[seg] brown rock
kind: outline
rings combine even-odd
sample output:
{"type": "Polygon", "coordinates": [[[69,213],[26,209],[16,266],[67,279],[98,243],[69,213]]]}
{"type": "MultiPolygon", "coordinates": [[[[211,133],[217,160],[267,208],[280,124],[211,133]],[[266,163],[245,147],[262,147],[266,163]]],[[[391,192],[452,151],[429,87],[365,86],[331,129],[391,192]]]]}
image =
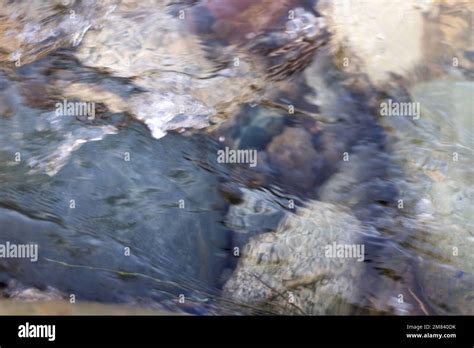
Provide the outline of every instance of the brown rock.
{"type": "Polygon", "coordinates": [[[257,1],[253,0],[205,0],[203,3],[216,20],[214,27],[215,32],[219,34],[223,38],[229,39],[235,42],[242,42],[249,33],[258,33],[266,30],[277,20],[287,13],[287,11],[299,3],[299,0],[261,0],[257,1]]]}
{"type": "Polygon", "coordinates": [[[318,162],[320,156],[313,146],[311,139],[311,135],[301,128],[287,128],[278,136],[273,139],[267,149],[271,163],[276,166],[284,183],[293,186],[304,189],[308,189],[314,186],[317,178],[314,171],[314,164],[318,162]]]}

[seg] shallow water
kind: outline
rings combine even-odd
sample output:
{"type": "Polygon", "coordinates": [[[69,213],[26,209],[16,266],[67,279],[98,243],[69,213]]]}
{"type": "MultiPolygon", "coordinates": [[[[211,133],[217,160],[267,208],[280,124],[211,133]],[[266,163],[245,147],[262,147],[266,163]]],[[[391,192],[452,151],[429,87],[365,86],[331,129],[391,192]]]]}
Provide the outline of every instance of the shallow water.
{"type": "MultiPolygon", "coordinates": [[[[78,301],[115,302],[197,314],[285,313],[300,314],[474,314],[474,277],[472,207],[473,94],[472,25],[467,19],[472,12],[468,2],[452,1],[389,5],[369,0],[358,5],[319,1],[317,7],[331,36],[302,74],[268,81],[268,62],[249,48],[248,37],[232,30],[243,25],[225,21],[227,8],[212,7],[212,1],[175,3],[170,1],[109,1],[96,5],[75,1],[59,4],[53,0],[47,5],[6,4],[0,14],[9,20],[0,29],[0,229],[0,242],[39,244],[39,261],[0,259],[0,279],[8,296],[12,279],[27,287],[57,289],[66,299],[73,293],[78,301]],[[326,259],[321,250],[332,243],[365,245],[365,262],[326,259]],[[379,106],[386,99],[421,103],[420,118],[379,116],[379,106]],[[217,150],[225,148],[258,150],[257,167],[219,162],[217,150]],[[57,101],[95,102],[95,118],[56,115],[57,101]],[[397,31],[397,20],[407,24],[397,31]],[[379,30],[375,39],[366,33],[379,30]],[[363,20],[347,21],[347,15],[363,20]],[[60,28],[52,32],[48,25],[60,28]]],[[[279,22],[265,19],[282,11],[277,5],[264,13],[256,5],[255,14],[265,35],[276,35],[279,22]]],[[[289,1],[291,8],[312,2],[289,1]]]]}

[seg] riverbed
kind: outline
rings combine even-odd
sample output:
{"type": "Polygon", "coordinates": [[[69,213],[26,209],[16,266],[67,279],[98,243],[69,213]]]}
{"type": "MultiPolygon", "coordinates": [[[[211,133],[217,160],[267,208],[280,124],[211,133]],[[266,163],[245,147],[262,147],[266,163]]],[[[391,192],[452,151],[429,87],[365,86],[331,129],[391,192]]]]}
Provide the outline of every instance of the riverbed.
{"type": "MultiPolygon", "coordinates": [[[[71,303],[85,306],[84,312],[115,313],[109,303],[142,312],[208,315],[238,314],[474,314],[473,168],[474,69],[472,27],[473,4],[468,1],[288,1],[290,8],[312,23],[321,35],[321,43],[304,68],[279,79],[269,78],[268,66],[275,62],[251,49],[252,34],[239,35],[234,29],[244,32],[245,20],[261,18],[251,27],[270,37],[282,23],[269,17],[287,13],[284,0],[263,13],[257,4],[245,16],[229,21],[228,13],[236,10],[231,4],[212,5],[213,1],[111,1],[57,1],[5,4],[0,13],[6,19],[0,27],[0,243],[38,245],[38,259],[0,258],[0,296],[18,301],[18,309],[10,301],[3,312],[23,313],[25,301],[62,301],[69,312],[71,303]],[[382,103],[414,103],[416,115],[380,114],[382,103]],[[353,246],[364,254],[327,257],[326,246],[353,246]],[[65,112],[68,104],[91,107],[65,112]]],[[[274,61],[290,59],[285,54],[274,61]]]]}

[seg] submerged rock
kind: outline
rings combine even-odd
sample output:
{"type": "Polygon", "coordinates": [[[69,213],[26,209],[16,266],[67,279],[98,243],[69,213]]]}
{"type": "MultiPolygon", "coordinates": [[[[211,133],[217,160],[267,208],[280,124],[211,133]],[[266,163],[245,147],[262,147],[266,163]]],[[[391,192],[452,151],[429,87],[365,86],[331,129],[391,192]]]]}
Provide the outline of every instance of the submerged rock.
{"type": "Polygon", "coordinates": [[[166,135],[166,132],[170,130],[177,130],[189,128],[200,129],[210,125],[207,116],[211,114],[212,110],[190,96],[167,93],[157,94],[147,93],[145,94],[137,94],[130,99],[127,109],[133,112],[136,118],[146,124],[150,130],[153,137],[159,139],[166,135]]]}
{"type": "Polygon", "coordinates": [[[280,175],[280,180],[284,182],[288,185],[303,190],[310,190],[317,184],[319,180],[317,172],[321,170],[324,160],[313,147],[311,135],[302,128],[286,128],[283,133],[274,138],[268,147],[268,153],[271,163],[277,167],[280,175]]]}
{"type": "Polygon", "coordinates": [[[87,0],[83,1],[68,0],[62,1],[57,0],[37,2],[25,1],[19,1],[2,3],[0,14],[2,21],[0,25],[0,63],[9,66],[21,66],[32,62],[62,47],[71,47],[79,45],[87,31],[94,26],[113,9],[117,1],[109,0],[99,2],[87,0]]]}
{"type": "Polygon", "coordinates": [[[241,248],[245,246],[249,239],[263,232],[274,231],[285,215],[285,210],[281,207],[288,203],[287,200],[282,199],[278,201],[271,193],[264,191],[258,191],[245,188],[240,188],[241,196],[239,202],[230,206],[225,219],[226,226],[233,230],[232,246],[241,248]]]}
{"type": "Polygon", "coordinates": [[[10,280],[5,288],[1,289],[0,298],[6,298],[18,301],[30,302],[45,301],[53,301],[64,300],[67,296],[51,286],[47,286],[44,290],[32,287],[28,287],[14,280],[10,280]]]}
{"type": "MultiPolygon", "coordinates": [[[[33,264],[30,260],[0,259],[0,281],[5,283],[14,278],[28,286],[43,288],[51,286],[69,295],[75,293],[77,301],[89,301],[130,303],[132,299],[139,303],[150,303],[176,299],[182,292],[187,298],[212,299],[218,294],[218,279],[227,262],[228,232],[221,222],[224,217],[225,204],[217,191],[217,175],[204,169],[215,161],[213,144],[209,140],[170,135],[159,142],[150,137],[143,125],[135,124],[121,132],[119,137],[105,137],[103,141],[87,143],[71,155],[71,160],[55,175],[27,174],[27,163],[1,167],[0,175],[9,179],[0,183],[0,223],[8,228],[2,230],[0,242],[38,244],[38,260],[33,264]],[[150,160],[150,154],[157,157],[150,160]]],[[[18,138],[15,144],[21,148],[25,142],[18,138]]],[[[5,131],[10,120],[2,120],[5,131]]]]}
{"type": "Polygon", "coordinates": [[[343,207],[321,202],[311,202],[305,207],[299,208],[297,214],[288,215],[274,232],[262,234],[251,239],[242,252],[237,269],[224,287],[224,294],[234,300],[245,303],[261,306],[276,313],[285,314],[347,314],[356,300],[359,277],[365,265],[354,258],[332,258],[326,256],[326,247],[334,243],[342,245],[356,245],[364,230],[360,222],[343,207]]]}
{"type": "Polygon", "coordinates": [[[291,0],[279,1],[263,0],[259,1],[221,0],[205,0],[192,11],[191,15],[198,32],[204,33],[212,40],[219,40],[239,46],[266,67],[266,77],[272,80],[282,80],[303,69],[310,64],[316,51],[326,43],[328,38],[325,28],[325,21],[315,10],[314,4],[318,1],[306,0],[291,0]],[[207,15],[205,24],[201,18],[203,13],[207,15]]]}
{"type": "Polygon", "coordinates": [[[461,314],[472,315],[474,311],[474,299],[472,295],[474,280],[474,258],[471,251],[474,243],[472,218],[474,197],[472,164],[472,148],[474,136],[472,121],[473,99],[467,96],[474,88],[472,82],[452,77],[448,79],[437,79],[416,84],[409,91],[409,96],[413,101],[421,104],[421,115],[417,121],[401,117],[390,117],[381,119],[390,137],[390,148],[396,161],[402,166],[407,180],[401,195],[404,199],[408,225],[412,230],[411,238],[407,242],[417,251],[413,261],[419,270],[417,274],[420,287],[424,292],[429,304],[440,314],[461,314]]]}
{"type": "Polygon", "coordinates": [[[405,74],[411,71],[418,64],[422,63],[423,19],[422,13],[414,7],[412,1],[371,0],[362,2],[350,1],[341,3],[328,0],[324,0],[319,7],[329,23],[328,27],[331,34],[331,48],[335,54],[335,58],[342,69],[348,72],[362,71],[368,76],[372,83],[379,85],[389,79],[391,73],[398,74],[405,74]]]}

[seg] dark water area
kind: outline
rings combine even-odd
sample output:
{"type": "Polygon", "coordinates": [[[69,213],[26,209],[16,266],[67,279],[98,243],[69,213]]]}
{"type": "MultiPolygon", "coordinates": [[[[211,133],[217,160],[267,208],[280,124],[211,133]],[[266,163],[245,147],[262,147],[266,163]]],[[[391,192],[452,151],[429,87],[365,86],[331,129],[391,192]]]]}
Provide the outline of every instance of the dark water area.
{"type": "Polygon", "coordinates": [[[42,256],[32,269],[30,262],[1,265],[6,273],[13,273],[18,280],[37,286],[48,284],[75,295],[81,300],[113,302],[144,298],[152,298],[158,301],[182,294],[188,295],[190,290],[213,294],[219,275],[226,263],[229,232],[222,223],[225,205],[217,192],[217,176],[199,167],[209,165],[206,150],[210,150],[212,143],[203,139],[180,139],[172,134],[163,142],[148,142],[144,128],[136,125],[119,133],[129,139],[126,145],[115,135],[100,141],[87,144],[75,152],[68,165],[52,178],[42,175],[2,185],[2,226],[7,227],[2,236],[5,240],[37,242],[42,256]],[[126,152],[131,154],[130,163],[123,159],[126,152]],[[70,210],[70,200],[74,200],[75,208],[70,210]],[[130,248],[130,256],[126,256],[126,248],[130,248]],[[180,208],[181,199],[185,206],[180,208]],[[149,157],[151,150],[154,158],[149,157]]]}
{"type": "Polygon", "coordinates": [[[345,15],[365,16],[364,6],[350,8],[325,1],[220,1],[105,1],[98,4],[86,1],[34,3],[30,9],[22,2],[4,7],[0,14],[7,19],[0,27],[0,243],[38,245],[38,260],[0,257],[1,296],[14,298],[15,287],[57,291],[67,302],[72,294],[82,302],[117,303],[180,313],[211,314],[473,314],[473,300],[472,169],[472,65],[467,54],[456,70],[450,65],[452,56],[466,50],[464,20],[471,9],[464,3],[427,8],[400,4],[414,25],[393,34],[388,17],[375,46],[365,33],[385,20],[382,14],[354,24],[345,15]],[[387,100],[421,103],[421,120],[404,117],[380,117],[380,105],[387,100]],[[352,257],[328,258],[325,247],[333,245],[364,246],[363,261],[352,257]],[[94,114],[58,115],[58,109],[69,102],[93,105],[94,114]],[[437,22],[450,19],[458,30],[450,46],[439,48],[435,40],[453,35],[437,22]],[[399,52],[399,41],[404,42],[411,36],[421,48],[399,52]],[[426,55],[433,57],[428,65],[417,65],[426,55]],[[242,154],[244,160],[234,159],[228,153],[242,154]],[[401,57],[388,59],[395,52],[401,57]]]}

